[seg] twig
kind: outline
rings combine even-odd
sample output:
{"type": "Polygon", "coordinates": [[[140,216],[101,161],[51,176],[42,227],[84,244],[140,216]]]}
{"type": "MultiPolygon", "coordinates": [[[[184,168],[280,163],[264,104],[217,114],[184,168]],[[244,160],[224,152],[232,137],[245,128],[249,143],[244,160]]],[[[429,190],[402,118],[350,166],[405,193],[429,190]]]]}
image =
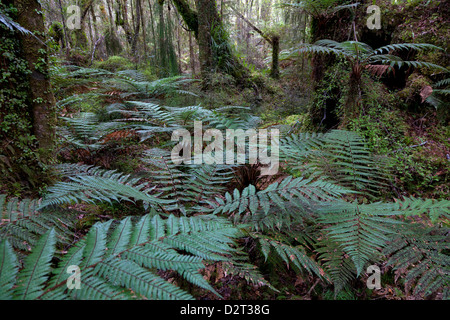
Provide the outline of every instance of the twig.
{"type": "Polygon", "coordinates": [[[103,40],[104,37],[102,36],[95,42],[92,54],[91,59],[90,65],[92,65],[93,62],[96,49],[97,46],[101,40],[103,40]]]}
{"type": "Polygon", "coordinates": [[[319,283],[320,279],[317,279],[311,288],[309,289],[308,294],[309,296],[313,290],[318,283],[319,283]]]}

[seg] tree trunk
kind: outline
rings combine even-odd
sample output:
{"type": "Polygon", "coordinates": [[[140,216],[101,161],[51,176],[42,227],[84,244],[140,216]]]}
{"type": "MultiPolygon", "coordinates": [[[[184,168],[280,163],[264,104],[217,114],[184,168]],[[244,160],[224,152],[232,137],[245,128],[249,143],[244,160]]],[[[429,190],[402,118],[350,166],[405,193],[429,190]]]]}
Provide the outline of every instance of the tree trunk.
{"type": "Polygon", "coordinates": [[[210,75],[214,72],[215,65],[214,61],[212,45],[211,41],[212,35],[212,31],[215,25],[218,25],[218,18],[215,14],[215,1],[205,0],[196,0],[197,8],[202,9],[198,16],[198,35],[197,39],[199,47],[200,70],[202,77],[206,83],[205,84],[206,86],[209,85],[209,80],[210,75]]]}
{"type": "Polygon", "coordinates": [[[32,102],[31,106],[33,117],[33,130],[37,140],[39,148],[49,152],[53,148],[55,136],[56,113],[55,112],[55,100],[50,87],[50,81],[48,71],[48,60],[43,35],[45,31],[41,5],[37,0],[15,0],[14,4],[18,11],[18,17],[17,22],[25,28],[31,31],[36,31],[40,40],[28,35],[20,34],[24,56],[28,63],[31,73],[29,77],[30,87],[30,97],[32,102]]]}
{"type": "MultiPolygon", "coordinates": [[[[199,50],[200,70],[202,75],[204,88],[208,88],[211,74],[216,71],[224,72],[233,76],[238,84],[243,85],[249,85],[249,71],[243,66],[232,52],[227,34],[218,13],[215,0],[195,0],[197,11],[193,10],[186,0],[172,0],[175,6],[185,22],[189,29],[193,31],[199,46],[199,50]]],[[[161,5],[165,0],[158,0],[161,5]]]]}
{"type": "Polygon", "coordinates": [[[271,77],[278,80],[279,76],[279,40],[280,40],[278,36],[273,36],[271,40],[272,40],[272,60],[271,77]]]}
{"type": "Polygon", "coordinates": [[[66,59],[68,59],[70,54],[69,51],[69,47],[70,45],[69,40],[67,34],[67,30],[64,13],[63,10],[61,0],[58,0],[58,3],[60,11],[63,27],[64,37],[65,45],[64,45],[66,53],[66,59]]]}
{"type": "Polygon", "coordinates": [[[50,172],[44,168],[53,160],[54,150],[56,116],[55,101],[51,91],[48,70],[48,62],[44,36],[44,26],[41,6],[37,0],[1,0],[0,9],[6,8],[9,17],[31,32],[35,33],[35,37],[28,34],[23,34],[16,30],[12,31],[0,23],[0,80],[0,103],[0,185],[12,193],[24,196],[37,196],[41,187],[50,183],[50,172]]]}
{"type": "Polygon", "coordinates": [[[137,44],[139,37],[140,28],[141,24],[141,2],[140,0],[136,0],[135,7],[136,14],[135,17],[136,20],[134,26],[134,33],[131,46],[132,54],[136,56],[137,54],[137,44]]]}
{"type": "Polygon", "coordinates": [[[86,31],[86,18],[88,15],[89,10],[92,5],[94,1],[95,0],[83,0],[85,1],[81,1],[81,6],[82,8],[80,20],[80,28],[75,30],[76,46],[83,50],[87,49],[88,40],[86,34],[85,29],[86,31]]]}
{"type": "Polygon", "coordinates": [[[195,66],[195,58],[193,45],[192,36],[192,32],[189,32],[189,48],[190,60],[190,64],[192,72],[192,76],[193,75],[196,73],[195,66]]]}
{"type": "Polygon", "coordinates": [[[131,28],[129,24],[128,17],[128,13],[127,0],[122,0],[122,11],[121,24],[125,32],[127,41],[130,46],[130,48],[132,48],[133,38],[133,34],[131,28]]]}

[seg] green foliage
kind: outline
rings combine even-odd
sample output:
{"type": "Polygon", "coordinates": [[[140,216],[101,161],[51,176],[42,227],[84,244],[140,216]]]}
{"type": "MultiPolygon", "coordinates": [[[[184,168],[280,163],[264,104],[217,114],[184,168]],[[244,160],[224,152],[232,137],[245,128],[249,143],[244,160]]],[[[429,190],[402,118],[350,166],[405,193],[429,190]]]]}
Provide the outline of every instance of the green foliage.
{"type": "MultiPolygon", "coordinates": [[[[350,66],[348,84],[348,89],[345,96],[344,109],[343,108],[344,115],[353,116],[361,111],[362,96],[366,88],[362,82],[362,77],[365,72],[369,72],[379,77],[396,68],[406,67],[417,68],[426,68],[440,71],[445,73],[449,72],[446,68],[430,62],[418,61],[406,61],[401,59],[399,55],[395,55],[394,52],[401,52],[405,50],[413,50],[417,51],[432,50],[442,50],[442,48],[426,43],[409,43],[391,44],[374,49],[365,43],[357,41],[349,41],[339,42],[332,40],[325,39],[316,41],[314,44],[301,44],[296,53],[301,55],[305,54],[330,55],[346,60],[350,66]]],[[[332,93],[332,90],[327,90],[332,93]]]]}
{"type": "Polygon", "coordinates": [[[410,66],[418,68],[424,67],[429,68],[434,68],[441,71],[448,72],[446,68],[432,63],[419,61],[403,61],[400,57],[390,54],[388,52],[406,50],[442,50],[442,48],[426,43],[409,43],[391,44],[375,49],[364,43],[357,41],[350,41],[338,42],[326,39],[317,41],[315,44],[303,44],[298,51],[299,54],[308,53],[331,54],[348,59],[354,67],[358,65],[365,67],[366,65],[379,64],[388,65],[392,67],[410,66]]]}
{"type": "Polygon", "coordinates": [[[448,252],[450,245],[448,236],[449,228],[440,228],[436,227],[422,228],[407,226],[408,227],[399,228],[398,233],[384,250],[384,254],[389,255],[388,265],[392,266],[399,272],[407,271],[405,282],[408,289],[414,284],[414,294],[428,296],[443,288],[443,299],[449,299],[450,267],[450,259],[448,252]]]}
{"type": "Polygon", "coordinates": [[[134,65],[131,61],[121,56],[118,56],[114,55],[109,57],[108,58],[108,59],[104,61],[97,62],[95,63],[95,67],[100,69],[104,69],[111,72],[114,72],[126,70],[133,69],[134,65]]]}
{"type": "MultiPolygon", "coordinates": [[[[376,193],[382,186],[379,180],[382,176],[361,138],[352,132],[332,131],[328,133],[293,135],[282,141],[281,150],[285,159],[295,160],[300,168],[309,168],[309,177],[287,177],[258,191],[252,184],[240,191],[227,192],[225,187],[232,181],[232,166],[209,166],[187,165],[177,167],[169,162],[168,152],[156,149],[150,150],[144,156],[145,163],[157,169],[151,172],[151,176],[134,176],[90,166],[62,165],[59,170],[69,179],[53,186],[41,203],[26,201],[24,205],[6,204],[7,226],[14,225],[14,219],[29,219],[57,209],[68,214],[65,204],[76,202],[91,203],[122,201],[140,204],[144,216],[137,217],[129,216],[119,221],[99,222],[89,228],[87,234],[64,254],[58,256],[56,269],[48,263],[48,258],[55,255],[54,246],[63,244],[57,239],[57,224],[42,228],[31,247],[32,251],[18,275],[7,277],[0,269],[0,279],[6,283],[4,296],[11,297],[54,299],[133,298],[185,299],[194,297],[183,289],[183,282],[169,283],[156,274],[155,270],[177,272],[183,280],[217,294],[215,290],[199,273],[206,263],[219,262],[234,275],[242,277],[254,284],[272,286],[237,248],[237,240],[248,236],[254,240],[263,260],[258,265],[268,264],[274,266],[286,265],[299,274],[308,274],[333,284],[336,294],[364,273],[366,266],[387,260],[404,272],[408,284],[416,283],[416,293],[426,296],[440,292],[448,281],[448,253],[446,245],[438,236],[446,235],[447,229],[438,225],[450,215],[450,202],[414,199],[391,202],[371,202],[367,195],[376,193]],[[69,265],[80,265],[82,273],[81,290],[68,290],[65,284],[69,276],[65,271],[69,265]],[[436,224],[432,232],[418,223],[411,222],[413,217],[422,217],[436,224]],[[39,203],[39,208],[26,214],[19,213],[30,205],[39,203]],[[420,248],[421,255],[413,255],[418,251],[400,239],[409,239],[407,243],[420,248]],[[36,266],[36,273],[29,273],[30,266],[36,266]],[[314,172],[321,172],[320,178],[314,172]],[[328,172],[324,168],[334,168],[328,172]]],[[[9,243],[14,243],[11,234],[3,233],[0,248],[8,271],[17,269],[16,258],[9,243]]],[[[62,233],[60,239],[68,240],[62,233]]]]}
{"type": "Polygon", "coordinates": [[[186,281],[216,294],[215,290],[205,281],[199,271],[205,267],[204,262],[223,261],[231,261],[231,256],[235,251],[233,244],[240,231],[229,224],[226,220],[210,216],[205,216],[186,218],[177,218],[170,216],[163,220],[160,216],[153,214],[140,217],[136,222],[132,222],[132,217],[128,217],[117,223],[110,221],[94,225],[85,236],[60,259],[55,268],[51,262],[55,252],[56,237],[53,228],[42,236],[30,255],[26,258],[23,268],[18,268],[17,258],[7,239],[0,242],[1,261],[6,261],[0,268],[0,283],[4,284],[1,288],[0,295],[6,299],[140,299],[193,299],[188,292],[160,277],[155,271],[175,270],[186,281]],[[80,289],[69,289],[66,285],[69,278],[68,267],[74,265],[80,267],[81,277],[80,289]]]}
{"type": "Polygon", "coordinates": [[[32,34],[30,31],[24,29],[13,21],[18,11],[14,8],[0,4],[0,55],[2,59],[0,71],[0,185],[14,195],[19,195],[32,189],[36,190],[40,188],[47,174],[36,150],[36,139],[33,133],[31,111],[29,107],[32,103],[29,93],[29,78],[30,72],[28,62],[24,59],[18,32],[32,34]]]}
{"type": "Polygon", "coordinates": [[[283,141],[281,146],[282,156],[290,163],[290,167],[295,170],[299,170],[304,176],[318,177],[348,188],[358,193],[369,196],[378,194],[386,183],[388,175],[387,168],[380,159],[375,159],[372,154],[368,151],[365,140],[360,136],[352,132],[338,130],[334,130],[324,134],[302,134],[287,136],[283,141]]]}
{"type": "Polygon", "coordinates": [[[58,106],[62,107],[66,107],[85,100],[91,104],[97,102],[111,99],[111,92],[118,93],[116,99],[120,102],[130,97],[137,98],[159,98],[163,96],[178,93],[191,94],[179,88],[186,84],[195,80],[180,76],[176,76],[149,81],[143,73],[137,70],[129,69],[114,72],[103,69],[95,68],[86,68],[75,66],[67,66],[64,68],[60,68],[53,78],[53,86],[61,88],[60,92],[83,86],[91,86],[96,89],[86,93],[70,95],[58,101],[58,106]]]}
{"type": "Polygon", "coordinates": [[[303,210],[309,205],[314,202],[327,201],[338,198],[349,192],[349,190],[322,180],[313,181],[309,179],[287,177],[280,183],[276,182],[270,185],[266,189],[257,192],[255,187],[251,185],[247,187],[240,193],[236,188],[232,194],[228,193],[225,194],[225,199],[219,198],[214,199],[218,203],[210,202],[212,214],[226,213],[233,217],[234,221],[252,222],[253,227],[257,229],[264,226],[271,228],[280,225],[287,215],[299,215],[298,211],[288,210],[286,203],[288,202],[299,210],[303,210]],[[277,207],[276,213],[270,211],[272,205],[277,207]]]}
{"type": "Polygon", "coordinates": [[[448,116],[448,112],[445,108],[445,106],[448,102],[448,97],[450,93],[450,89],[448,89],[450,84],[450,78],[446,78],[433,84],[432,86],[433,90],[431,95],[424,100],[429,104],[435,107],[439,113],[444,116],[444,120],[448,116]]]}
{"type": "Polygon", "coordinates": [[[362,273],[369,261],[377,261],[376,257],[378,249],[384,247],[389,239],[389,235],[395,233],[395,230],[391,227],[400,222],[393,219],[393,213],[389,204],[374,203],[367,205],[360,205],[356,203],[344,203],[335,203],[331,206],[325,206],[320,209],[320,222],[327,226],[324,230],[330,239],[339,243],[343,250],[352,260],[358,276],[362,273]]]}
{"type": "Polygon", "coordinates": [[[40,211],[39,207],[42,201],[26,199],[20,200],[16,198],[7,199],[5,195],[0,195],[0,215],[1,219],[0,228],[0,238],[7,238],[10,244],[15,248],[25,252],[34,247],[41,236],[53,228],[58,244],[62,244],[67,245],[73,237],[73,233],[72,229],[75,223],[75,214],[69,210],[62,211],[58,209],[40,211]]]}

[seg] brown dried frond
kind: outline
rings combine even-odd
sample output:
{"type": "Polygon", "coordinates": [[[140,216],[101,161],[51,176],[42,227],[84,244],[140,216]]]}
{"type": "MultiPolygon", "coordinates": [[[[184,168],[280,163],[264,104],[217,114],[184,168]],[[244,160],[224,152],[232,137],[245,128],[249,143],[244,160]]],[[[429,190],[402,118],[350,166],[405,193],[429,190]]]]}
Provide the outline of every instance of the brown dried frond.
{"type": "Polygon", "coordinates": [[[375,76],[379,78],[384,74],[391,71],[395,74],[395,71],[393,67],[389,65],[365,65],[366,69],[375,76]]]}
{"type": "Polygon", "coordinates": [[[112,141],[118,141],[126,138],[133,137],[138,137],[138,134],[133,130],[118,130],[107,135],[103,138],[101,142],[104,143],[106,143],[112,141]]]}

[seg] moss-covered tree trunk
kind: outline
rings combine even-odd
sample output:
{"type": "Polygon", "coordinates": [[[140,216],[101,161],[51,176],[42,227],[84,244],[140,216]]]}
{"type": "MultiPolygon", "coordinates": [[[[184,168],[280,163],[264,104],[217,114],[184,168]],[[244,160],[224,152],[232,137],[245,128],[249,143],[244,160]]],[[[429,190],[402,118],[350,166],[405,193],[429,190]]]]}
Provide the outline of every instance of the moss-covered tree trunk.
{"type": "Polygon", "coordinates": [[[280,75],[279,68],[279,58],[280,44],[280,40],[279,36],[275,35],[276,36],[273,36],[271,40],[272,46],[272,60],[271,73],[270,73],[272,78],[277,79],[278,79],[280,75]]]}
{"type": "Polygon", "coordinates": [[[46,167],[53,157],[56,118],[54,97],[51,91],[48,70],[47,48],[44,44],[44,26],[40,3],[36,0],[7,0],[0,4],[0,9],[5,9],[11,19],[35,34],[35,38],[29,34],[23,34],[16,30],[12,31],[0,24],[0,80],[0,135],[0,187],[14,194],[24,195],[25,192],[37,193],[41,187],[49,183],[49,176],[46,167]]]}
{"type": "Polygon", "coordinates": [[[18,11],[17,22],[23,27],[35,33],[36,37],[23,34],[20,35],[24,57],[27,61],[31,73],[29,79],[31,108],[33,117],[33,130],[38,142],[39,148],[48,153],[53,147],[55,139],[55,127],[56,121],[55,104],[55,100],[51,90],[50,80],[49,76],[47,48],[44,43],[45,39],[44,34],[45,31],[41,5],[37,0],[14,0],[14,4],[18,11]]]}
{"type": "Polygon", "coordinates": [[[88,39],[86,33],[86,19],[91,6],[93,5],[94,0],[82,0],[81,3],[81,11],[80,24],[80,28],[74,30],[75,34],[75,38],[76,44],[74,44],[82,50],[86,50],[88,47],[88,39]]]}
{"type": "MultiPolygon", "coordinates": [[[[215,61],[220,59],[214,59],[211,38],[213,34],[219,32],[218,16],[215,10],[215,1],[203,0],[196,0],[196,4],[197,8],[200,8],[198,16],[198,34],[197,39],[199,50],[200,71],[203,79],[209,82],[209,75],[214,72],[215,65],[215,61]],[[218,28],[215,31],[214,28],[218,28]]],[[[220,43],[216,43],[217,46],[220,43]]]]}
{"type": "MultiPolygon", "coordinates": [[[[233,53],[229,43],[229,38],[227,33],[220,18],[215,0],[195,0],[196,10],[192,9],[187,0],[173,0],[173,2],[189,29],[193,31],[199,46],[199,57],[201,72],[205,87],[209,86],[209,79],[212,72],[219,71],[232,75],[238,84],[244,85],[248,84],[249,74],[248,70],[244,67],[233,53]]],[[[165,0],[158,0],[162,4],[165,0]]]]}

